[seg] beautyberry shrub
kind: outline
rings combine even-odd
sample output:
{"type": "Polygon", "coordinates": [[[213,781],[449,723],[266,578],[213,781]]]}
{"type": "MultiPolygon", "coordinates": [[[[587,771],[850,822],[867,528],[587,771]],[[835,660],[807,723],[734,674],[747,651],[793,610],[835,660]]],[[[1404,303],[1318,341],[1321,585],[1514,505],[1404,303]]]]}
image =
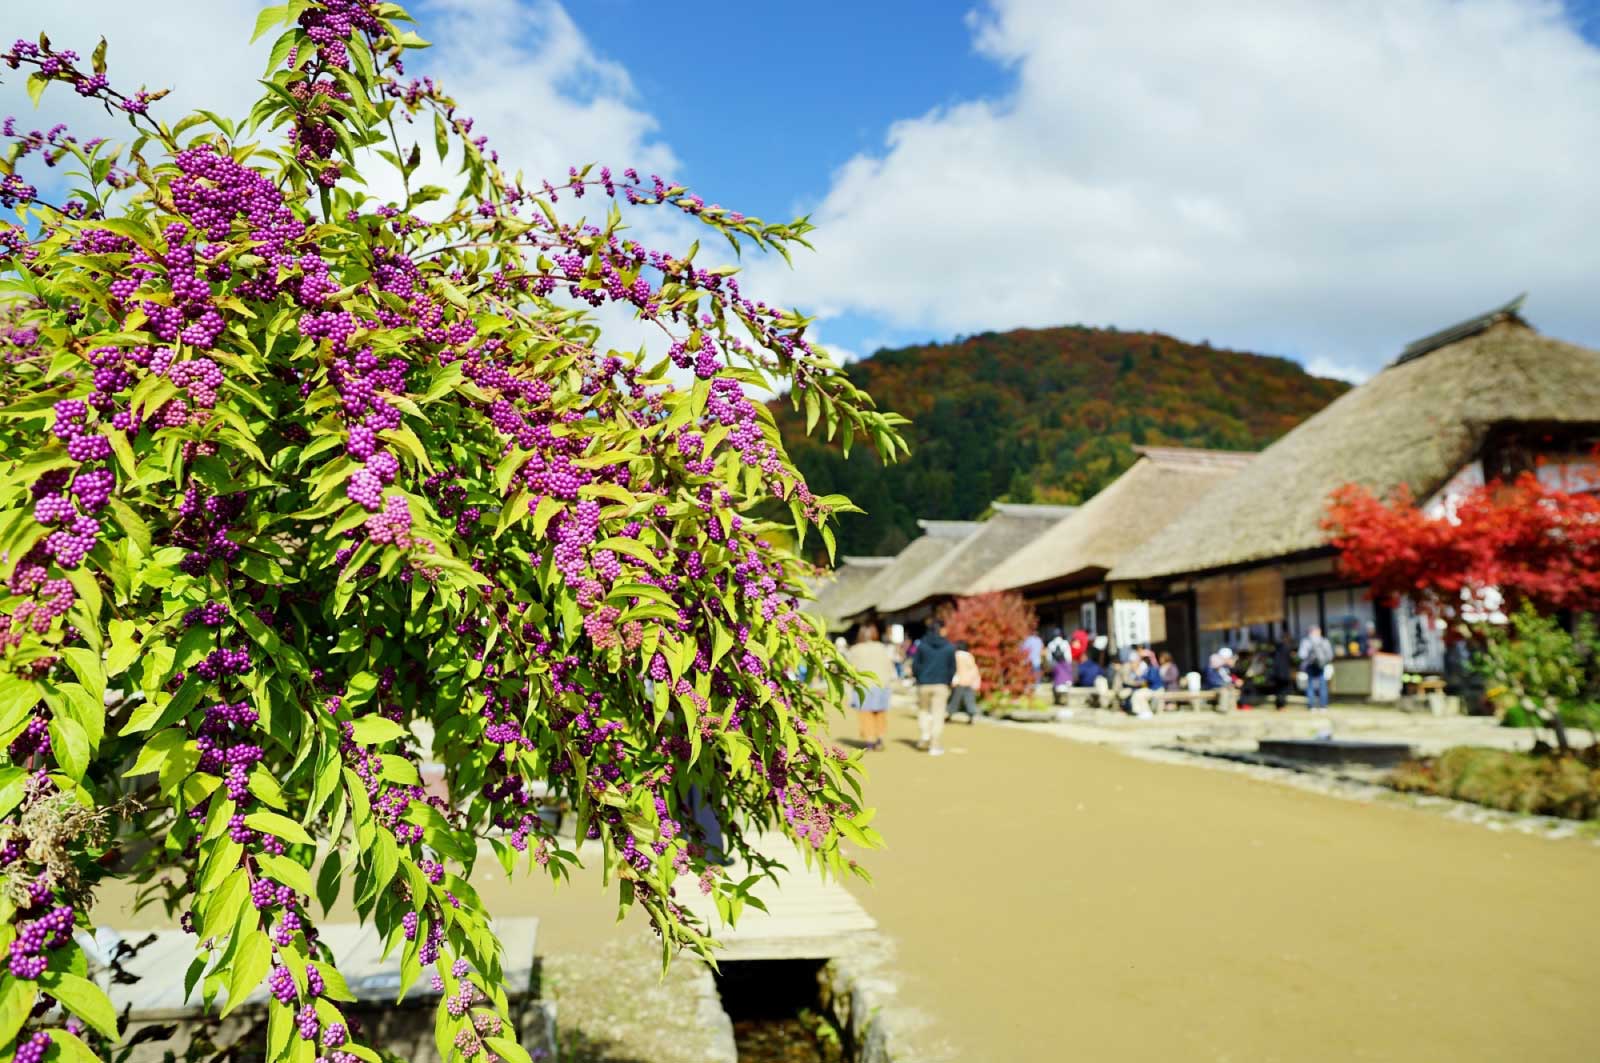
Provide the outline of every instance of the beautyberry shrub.
{"type": "Polygon", "coordinates": [[[400,958],[407,988],[426,971],[439,996],[439,1050],[445,1058],[525,1059],[508,1026],[498,947],[470,878],[480,854],[560,880],[577,857],[539,814],[541,803],[564,801],[628,903],[642,906],[661,935],[664,955],[710,943],[680,906],[674,884],[695,881],[735,911],[750,887],[721,873],[726,856],[771,866],[750,842],[756,830],[787,833],[828,873],[855,869],[840,844],[873,845],[853,762],[824,739],[823,721],[853,677],[799,606],[804,565],[774,542],[829,527],[845,499],[812,496],[787,458],[766,408],[745,389],[788,387],[813,422],[896,456],[900,418],[879,412],[806,337],[807,320],[744,294],[732,270],[640,245],[622,225],[624,211],[674,210],[734,245],[784,253],[810,226],[767,224],[711,204],[659,178],[587,167],[535,186],[505,172],[489,143],[432,80],[405,77],[407,52],[425,46],[398,5],[363,0],[302,0],[262,11],[256,33],[274,35],[264,96],[240,124],[206,111],[168,122],[156,92],[115,88],[100,45],[88,62],[40,37],[0,54],[35,96],[60,82],[129,123],[125,145],[5,122],[0,197],[17,222],[0,224],[0,570],[7,587],[0,620],[0,1048],[20,1059],[107,1053],[120,1031],[76,944],[96,886],[112,878],[142,885],[197,937],[191,981],[206,1000],[268,990],[270,1058],[378,1059],[339,1009],[350,997],[314,922],[344,892],[400,958]],[[587,311],[610,304],[661,330],[664,357],[608,350],[587,311]],[[456,189],[423,183],[425,149],[461,167],[456,189]],[[66,192],[40,193],[37,162],[70,174],[66,192]]]}

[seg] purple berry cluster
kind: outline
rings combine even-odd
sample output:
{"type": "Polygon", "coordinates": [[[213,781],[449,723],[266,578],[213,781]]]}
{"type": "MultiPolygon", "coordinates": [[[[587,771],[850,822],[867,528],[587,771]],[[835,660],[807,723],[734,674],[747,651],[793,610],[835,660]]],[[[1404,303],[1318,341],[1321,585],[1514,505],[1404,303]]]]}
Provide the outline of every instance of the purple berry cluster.
{"type": "MultiPolygon", "coordinates": [[[[16,925],[17,935],[11,946],[7,968],[12,975],[22,980],[36,980],[46,969],[48,962],[47,952],[59,949],[70,943],[75,917],[74,907],[68,905],[57,905],[36,918],[19,920],[16,925]]],[[[31,910],[41,907],[36,899],[31,910]]],[[[50,894],[46,888],[45,897],[50,894]]]]}

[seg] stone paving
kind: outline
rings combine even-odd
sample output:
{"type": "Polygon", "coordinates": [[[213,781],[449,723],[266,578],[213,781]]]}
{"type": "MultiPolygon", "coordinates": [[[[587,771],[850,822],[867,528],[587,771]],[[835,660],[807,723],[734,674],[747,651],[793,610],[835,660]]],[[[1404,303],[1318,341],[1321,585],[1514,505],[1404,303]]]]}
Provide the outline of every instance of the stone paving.
{"type": "MultiPolygon", "coordinates": [[[[1176,747],[1201,751],[1252,751],[1262,738],[1314,738],[1324,736],[1410,743],[1419,754],[1432,755],[1452,746],[1467,745],[1513,750],[1529,750],[1537,737],[1533,730],[1501,727],[1493,717],[1408,713],[1380,706],[1338,704],[1327,712],[1312,713],[1299,706],[1279,711],[1262,707],[1226,714],[1211,712],[1166,712],[1145,720],[1112,710],[1074,709],[1071,717],[1054,722],[1025,724],[999,721],[1004,726],[1024,727],[1042,733],[1098,744],[1138,748],[1176,747]]],[[[1575,744],[1588,744],[1591,736],[1581,731],[1568,735],[1575,744]]]]}

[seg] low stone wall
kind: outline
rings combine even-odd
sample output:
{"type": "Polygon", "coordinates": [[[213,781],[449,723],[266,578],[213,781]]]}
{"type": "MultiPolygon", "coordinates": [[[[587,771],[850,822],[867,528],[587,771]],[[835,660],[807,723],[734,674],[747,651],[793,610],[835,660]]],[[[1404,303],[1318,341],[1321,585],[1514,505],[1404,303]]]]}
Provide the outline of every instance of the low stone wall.
{"type": "Polygon", "coordinates": [[[834,958],[819,970],[820,1002],[854,1051],[851,1057],[856,1063],[896,1063],[907,1058],[897,1045],[887,1008],[896,992],[895,983],[870,973],[849,958],[834,958]]]}
{"type": "Polygon", "coordinates": [[[706,1063],[737,1063],[738,1054],[732,1022],[722,1003],[714,978],[709,967],[697,961],[685,959],[693,968],[692,989],[694,995],[697,1021],[701,1028],[707,1032],[706,1063]]]}

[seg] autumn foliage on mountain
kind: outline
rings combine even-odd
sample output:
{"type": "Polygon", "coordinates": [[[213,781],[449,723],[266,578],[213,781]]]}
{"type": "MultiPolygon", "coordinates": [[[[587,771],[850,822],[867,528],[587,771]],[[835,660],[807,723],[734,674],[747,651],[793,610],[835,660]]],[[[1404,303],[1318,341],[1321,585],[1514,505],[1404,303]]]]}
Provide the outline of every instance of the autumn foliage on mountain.
{"type": "Polygon", "coordinates": [[[1025,638],[1037,630],[1037,616],[1020,594],[1013,592],[990,592],[959,599],[941,613],[945,622],[944,635],[954,642],[966,642],[976,661],[982,678],[981,694],[1000,691],[1015,695],[1026,693],[1034,683],[1033,672],[1021,644],[1025,638]]]}
{"type": "Polygon", "coordinates": [[[1140,444],[1260,450],[1348,388],[1344,382],[1311,376],[1294,361],[1186,343],[1161,334],[1072,326],[980,334],[948,343],[883,350],[848,367],[848,375],[884,408],[910,416],[911,458],[886,468],[865,448],[854,448],[846,460],[836,439],[831,443],[804,435],[805,421],[784,395],[771,404],[789,452],[816,494],[844,493],[866,511],[840,519],[840,553],[883,554],[896,552],[918,534],[916,518],[969,519],[981,516],[993,500],[1075,503],[1084,501],[1130,466],[1140,444]]]}
{"type": "Polygon", "coordinates": [[[1331,497],[1326,524],[1340,553],[1340,567],[1352,580],[1370,585],[1380,601],[1407,596],[1424,612],[1446,618],[1458,616],[1465,601],[1479,606],[1529,604],[1542,613],[1600,610],[1600,495],[1592,490],[1566,491],[1544,484],[1531,471],[1508,483],[1492,482],[1457,498],[1448,513],[1428,514],[1404,492],[1386,503],[1361,486],[1345,486],[1331,497]]]}

